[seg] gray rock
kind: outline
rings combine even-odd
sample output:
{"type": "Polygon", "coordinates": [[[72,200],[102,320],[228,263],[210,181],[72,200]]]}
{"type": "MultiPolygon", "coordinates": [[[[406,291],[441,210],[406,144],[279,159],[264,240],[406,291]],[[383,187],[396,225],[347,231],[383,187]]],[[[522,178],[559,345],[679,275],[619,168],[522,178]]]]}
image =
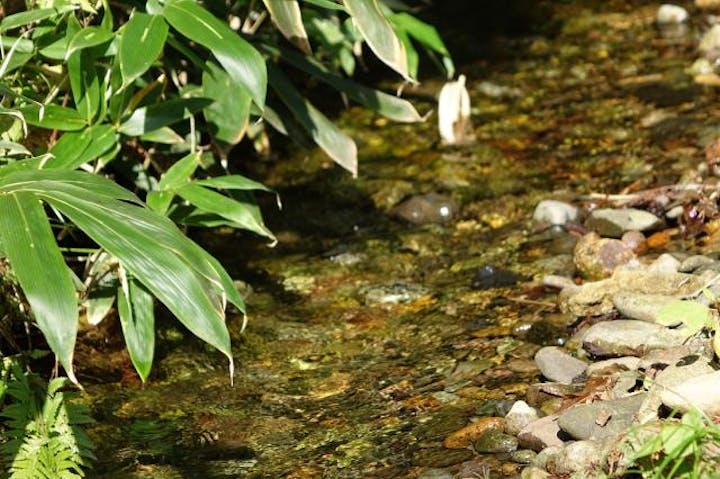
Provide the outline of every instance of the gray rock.
{"type": "Polygon", "coordinates": [[[475,451],[479,453],[510,453],[516,451],[518,447],[518,439],[513,436],[496,429],[490,429],[482,434],[474,444],[475,451]]]}
{"type": "Polygon", "coordinates": [[[551,346],[541,348],[537,353],[534,358],[537,365],[544,377],[550,380],[565,383],[571,383],[582,376],[587,368],[587,364],[570,355],[558,347],[551,346]]]}
{"type": "MultiPolygon", "coordinates": [[[[647,396],[638,413],[638,420],[643,423],[651,420],[657,418],[658,409],[664,402],[662,398],[664,393],[668,391],[674,391],[681,384],[690,379],[707,375],[715,371],[709,364],[709,360],[695,355],[686,358],[668,366],[664,369],[658,372],[651,384],[648,391],[647,396]]],[[[708,394],[704,390],[701,395],[708,394]]],[[[670,397],[673,397],[672,392],[670,397]]],[[[687,396],[691,398],[694,396],[687,396]]]]}
{"type": "Polygon", "coordinates": [[[515,402],[508,413],[505,417],[505,432],[517,436],[524,427],[540,418],[540,414],[538,410],[528,405],[525,401],[520,400],[515,402]]]}
{"type": "Polygon", "coordinates": [[[568,203],[555,200],[544,200],[539,202],[534,211],[533,218],[536,221],[553,225],[564,225],[569,222],[573,222],[577,220],[578,216],[578,208],[568,203]]]}
{"type": "Polygon", "coordinates": [[[591,354],[597,356],[641,356],[652,350],[661,349],[668,349],[682,344],[688,335],[680,330],[672,330],[660,325],[636,320],[614,320],[597,323],[589,328],[584,336],[583,348],[591,354]]]}
{"type": "Polygon", "coordinates": [[[369,285],[360,288],[359,292],[365,298],[365,303],[370,305],[379,304],[394,304],[409,303],[423,296],[429,294],[429,290],[421,285],[412,283],[397,283],[369,285]]]}
{"type": "Polygon", "coordinates": [[[678,269],[681,263],[675,256],[667,253],[663,253],[657,258],[647,267],[647,271],[651,273],[672,275],[678,272],[678,269]]]}
{"type": "Polygon", "coordinates": [[[633,356],[625,356],[617,358],[611,358],[606,360],[598,361],[589,365],[586,371],[588,377],[611,375],[621,371],[634,371],[638,369],[640,362],[640,358],[633,356]]]}
{"type": "Polygon", "coordinates": [[[624,232],[633,230],[642,231],[649,231],[659,227],[664,223],[661,219],[651,213],[643,210],[631,208],[612,209],[610,208],[603,208],[592,211],[585,223],[586,228],[593,230],[604,237],[620,238],[624,232]]]}
{"type": "Polygon", "coordinates": [[[681,382],[670,389],[666,389],[661,393],[660,397],[663,404],[670,409],[677,410],[684,413],[692,407],[697,407],[711,417],[720,415],[720,371],[713,371],[713,372],[691,378],[681,382]]]}
{"type": "Polygon", "coordinates": [[[418,479],[453,479],[455,474],[446,469],[434,468],[430,468],[425,471],[418,476],[418,479]]]}
{"type": "Polygon", "coordinates": [[[604,401],[598,401],[588,404],[583,404],[572,407],[561,413],[558,419],[558,426],[572,437],[579,440],[598,439],[614,436],[630,427],[633,422],[635,415],[645,400],[646,394],[637,394],[626,398],[604,401]]]}
{"type": "Polygon", "coordinates": [[[547,469],[548,464],[554,463],[556,457],[560,454],[565,447],[565,444],[560,444],[562,445],[550,446],[544,449],[537,454],[536,458],[532,465],[543,469],[547,469]]]}
{"type": "Polygon", "coordinates": [[[573,259],[578,272],[586,279],[596,280],[608,277],[619,267],[636,260],[636,255],[632,248],[621,241],[621,240],[609,238],[602,238],[597,233],[591,232],[580,238],[575,246],[573,259]]]}
{"type": "Polygon", "coordinates": [[[657,11],[656,20],[658,24],[678,24],[684,22],[688,19],[688,12],[681,6],[670,4],[662,4],[657,11]]]}
{"type": "Polygon", "coordinates": [[[657,322],[658,316],[664,307],[672,301],[677,299],[673,296],[669,296],[654,294],[646,294],[630,292],[620,292],[613,295],[611,299],[614,306],[622,316],[627,318],[650,322],[657,322]]]}
{"type": "Polygon", "coordinates": [[[569,443],[554,459],[548,466],[549,471],[555,475],[564,476],[580,473],[580,477],[597,477],[596,473],[601,470],[606,458],[602,452],[605,448],[605,444],[599,441],[585,440],[569,443]]]}
{"type": "Polygon", "coordinates": [[[561,432],[557,422],[558,415],[551,415],[542,418],[529,424],[518,434],[519,446],[525,448],[531,449],[535,451],[540,451],[550,446],[559,446],[563,445],[563,441],[559,435],[561,432]]]}
{"type": "Polygon", "coordinates": [[[682,261],[678,268],[679,272],[687,273],[691,273],[701,267],[706,266],[713,264],[718,262],[707,256],[701,255],[694,255],[689,257],[682,261]]]}

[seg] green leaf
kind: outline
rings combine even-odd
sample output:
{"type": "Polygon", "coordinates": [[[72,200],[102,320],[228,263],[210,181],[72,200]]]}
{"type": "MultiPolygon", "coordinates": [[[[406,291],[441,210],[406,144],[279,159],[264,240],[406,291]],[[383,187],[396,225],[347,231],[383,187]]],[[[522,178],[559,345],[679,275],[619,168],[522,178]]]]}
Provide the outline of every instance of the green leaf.
{"type": "Polygon", "coordinates": [[[204,108],[203,112],[213,138],[228,145],[234,145],[241,140],[247,128],[249,121],[252,98],[228,73],[209,62],[208,68],[203,74],[202,94],[206,97],[212,99],[213,103],[204,108]]]}
{"type": "Polygon", "coordinates": [[[119,132],[129,136],[138,136],[158,129],[164,126],[176,123],[189,117],[196,112],[209,105],[213,101],[205,98],[178,98],[136,109],[128,119],[120,125],[119,132]]]}
{"type": "Polygon", "coordinates": [[[162,128],[146,133],[139,138],[143,141],[158,143],[174,145],[185,143],[185,139],[169,127],[160,127],[162,128]]]}
{"type": "Polygon", "coordinates": [[[241,175],[225,175],[199,180],[195,180],[194,184],[218,189],[239,190],[260,190],[272,193],[275,192],[263,184],[247,178],[241,175]]]}
{"type": "Polygon", "coordinates": [[[113,32],[100,27],[89,26],[80,30],[70,39],[66,54],[66,59],[75,52],[84,49],[93,47],[102,44],[111,40],[114,36],[113,32]]]}
{"type": "Polygon", "coordinates": [[[0,34],[10,30],[49,18],[75,9],[75,7],[71,5],[67,5],[59,8],[54,8],[32,9],[4,17],[0,23],[0,34]]]}
{"type": "MultiPolygon", "coordinates": [[[[404,32],[426,48],[439,54],[443,57],[443,64],[445,68],[447,78],[454,78],[455,70],[450,54],[436,29],[432,26],[405,12],[401,12],[390,15],[390,20],[396,27],[404,32]]],[[[407,60],[410,64],[410,59],[407,60]]]]}
{"type": "Polygon", "coordinates": [[[345,94],[351,99],[372,109],[382,115],[395,121],[404,122],[419,122],[423,120],[411,103],[406,100],[369,88],[347,79],[334,75],[321,64],[312,58],[305,58],[292,51],[283,50],[281,58],[302,71],[319,79],[345,94]]]}
{"type": "Polygon", "coordinates": [[[282,101],[288,108],[293,116],[310,135],[317,144],[339,165],[351,172],[353,176],[357,177],[357,148],[353,140],[343,132],[301,95],[278,68],[272,67],[270,71],[270,84],[282,101]]]}
{"type": "Polygon", "coordinates": [[[67,67],[76,108],[80,116],[89,124],[90,124],[100,108],[101,99],[100,80],[98,71],[94,64],[94,57],[87,51],[79,51],[69,56],[67,63],[67,67]]]}
{"type": "Polygon", "coordinates": [[[305,0],[305,3],[310,4],[326,9],[338,11],[346,11],[345,7],[342,5],[329,0],[305,0]]]}
{"type": "Polygon", "coordinates": [[[111,125],[99,124],[85,129],[79,132],[68,132],[63,135],[48,152],[54,156],[44,164],[44,168],[57,168],[74,169],[84,164],[95,160],[113,148],[118,142],[118,136],[111,125]]]}
{"type": "Polygon", "coordinates": [[[59,249],[44,210],[38,198],[32,192],[20,191],[9,193],[0,188],[0,237],[4,251],[31,307],[34,316],[50,347],[65,369],[70,379],[77,384],[72,364],[78,319],[77,300],[70,273],[59,249]]]}
{"type": "Polygon", "coordinates": [[[163,51],[168,32],[168,26],[162,17],[143,13],[135,12],[124,27],[120,41],[118,53],[118,58],[123,80],[123,88],[131,83],[137,78],[146,72],[163,51]]]}
{"type": "Polygon", "coordinates": [[[270,13],[272,19],[280,31],[290,42],[307,55],[311,55],[312,51],[308,39],[303,23],[299,3],[295,0],[264,0],[265,6],[270,13]]]}
{"type": "Polygon", "coordinates": [[[132,277],[120,282],[121,286],[118,290],[118,311],[125,340],[131,360],[142,381],[146,381],[150,373],[153,361],[155,341],[155,323],[153,298],[149,291],[140,283],[132,277]]]}
{"type": "Polygon", "coordinates": [[[343,0],[358,29],[376,56],[387,65],[402,75],[405,80],[413,81],[408,74],[408,67],[405,49],[388,20],[383,14],[376,0],[343,0]]]}
{"type": "Polygon", "coordinates": [[[703,304],[694,301],[686,300],[673,300],[663,307],[658,314],[657,323],[667,326],[674,326],[680,324],[684,324],[686,328],[682,329],[687,332],[688,336],[695,334],[704,327],[709,324],[711,316],[709,307],[703,304]]]}
{"type": "Polygon", "coordinates": [[[7,156],[24,155],[31,156],[32,154],[26,147],[18,143],[9,141],[0,140],[0,154],[3,156],[7,156]]]}
{"type": "Polygon", "coordinates": [[[53,104],[49,104],[42,107],[35,105],[26,106],[19,109],[28,124],[52,130],[71,131],[78,130],[86,126],[86,122],[79,114],[76,110],[53,104]]]}
{"type": "Polygon", "coordinates": [[[232,30],[222,21],[200,6],[193,0],[177,0],[166,4],[163,10],[163,15],[170,25],[184,36],[193,41],[209,49],[232,78],[247,89],[256,105],[262,110],[265,102],[267,79],[267,73],[264,59],[256,49],[232,30]]]}
{"type": "Polygon", "coordinates": [[[236,227],[248,230],[269,238],[274,241],[275,237],[272,233],[264,224],[257,208],[256,205],[246,202],[241,202],[223,195],[217,192],[193,183],[189,183],[177,189],[177,194],[195,206],[206,212],[212,213],[228,220],[236,227]]]}
{"type": "Polygon", "coordinates": [[[165,172],[162,175],[158,185],[158,190],[173,190],[189,182],[192,176],[200,163],[200,154],[195,152],[182,158],[175,163],[165,172]]]}

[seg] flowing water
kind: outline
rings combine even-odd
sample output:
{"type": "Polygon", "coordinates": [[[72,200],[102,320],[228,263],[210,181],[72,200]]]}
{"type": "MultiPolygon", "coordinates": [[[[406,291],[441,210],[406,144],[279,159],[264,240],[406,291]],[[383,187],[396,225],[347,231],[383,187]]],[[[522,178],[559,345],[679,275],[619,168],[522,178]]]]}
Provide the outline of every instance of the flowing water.
{"type": "MultiPolygon", "coordinates": [[[[107,478],[416,478],[433,468],[474,477],[515,477],[523,467],[505,455],[444,448],[445,436],[481,417],[500,416],[540,378],[531,358],[541,345],[563,343],[573,320],[557,312],[554,293],[537,284],[546,273],[572,275],[573,234],[534,227],[531,220],[534,204],[548,198],[575,201],[588,192],[615,193],[626,187],[636,190],[673,182],[703,161],[702,146],[720,132],[720,113],[714,88],[697,86],[685,72],[697,55],[694,44],[703,21],[699,13],[685,32],[663,33],[653,23],[657,3],[615,2],[557,2],[548,23],[558,27],[553,33],[491,40],[492,59],[464,66],[473,103],[474,143],[454,148],[440,146],[434,123],[396,125],[356,107],[344,112],[338,122],[358,140],[361,176],[354,180],[317,151],[279,151],[248,166],[249,174],[279,191],[285,208],[276,211],[273,198],[263,198],[263,209],[280,243],[274,248],[238,232],[203,233],[200,238],[226,265],[246,294],[250,323],[242,334],[240,317],[229,318],[236,358],[235,385],[230,387],[225,359],[168,321],[160,327],[161,342],[152,380],[142,388],[128,371],[128,359],[121,354],[90,355],[83,371],[95,424],[90,429],[100,460],[91,476],[107,478]],[[393,217],[390,210],[404,198],[434,193],[455,212],[451,222],[413,225],[393,217]]],[[[425,112],[442,83],[430,80],[409,94],[425,112]]],[[[687,247],[680,238],[667,248],[687,247]]],[[[86,337],[83,347],[93,349],[93,338],[86,337]]]]}

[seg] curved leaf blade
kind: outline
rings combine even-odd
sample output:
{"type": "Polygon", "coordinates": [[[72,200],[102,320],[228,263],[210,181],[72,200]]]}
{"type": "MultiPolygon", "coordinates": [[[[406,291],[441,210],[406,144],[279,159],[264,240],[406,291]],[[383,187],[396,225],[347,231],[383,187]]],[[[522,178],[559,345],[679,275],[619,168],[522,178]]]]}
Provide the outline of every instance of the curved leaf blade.
{"type": "Polygon", "coordinates": [[[211,104],[212,100],[205,98],[178,98],[136,109],[128,119],[120,125],[118,131],[129,136],[138,136],[178,122],[188,118],[194,113],[211,104]]]}
{"type": "Polygon", "coordinates": [[[311,55],[312,51],[309,43],[308,38],[302,19],[300,8],[297,0],[264,0],[265,5],[269,12],[273,21],[285,38],[307,55],[311,55]]]}
{"type": "Polygon", "coordinates": [[[118,57],[124,87],[130,84],[137,78],[147,71],[163,50],[169,29],[167,24],[161,16],[135,12],[125,26],[119,42],[118,57]]]}
{"type": "Polygon", "coordinates": [[[264,59],[255,48],[208,11],[200,6],[193,0],[177,0],[165,5],[162,14],[172,27],[186,37],[209,49],[232,78],[248,90],[258,108],[263,109],[266,95],[267,73],[264,59]]]}
{"type": "Polygon", "coordinates": [[[351,172],[353,176],[357,177],[357,148],[353,140],[341,130],[299,93],[291,83],[277,67],[271,67],[270,83],[273,89],[291,112],[293,116],[310,135],[317,144],[339,165],[351,172]]]}
{"type": "Polygon", "coordinates": [[[404,46],[395,33],[390,23],[381,10],[377,0],[342,0],[361,34],[378,58],[408,81],[413,81],[409,74],[406,54],[404,46]]]}
{"type": "Polygon", "coordinates": [[[202,86],[203,95],[215,101],[204,109],[203,112],[213,138],[227,145],[235,145],[242,139],[249,123],[252,96],[226,72],[213,64],[209,62],[208,69],[203,73],[202,86]],[[228,92],[235,92],[231,96],[228,92]]]}
{"type": "Polygon", "coordinates": [[[43,107],[36,105],[30,105],[19,109],[28,124],[48,129],[56,129],[62,131],[73,131],[82,129],[86,126],[86,122],[76,110],[52,104],[48,104],[43,107]]]}
{"type": "Polygon", "coordinates": [[[39,199],[33,193],[22,191],[0,195],[0,236],[4,252],[10,260],[14,272],[32,309],[33,314],[50,347],[65,369],[72,382],[77,383],[73,370],[72,362],[78,322],[78,312],[76,294],[69,270],[58,247],[47,217],[39,199]]]}
{"type": "Polygon", "coordinates": [[[73,35],[68,44],[68,47],[66,53],[66,60],[73,53],[80,50],[93,47],[105,43],[112,39],[114,35],[113,32],[100,27],[91,26],[83,28],[73,35]]]}
{"type": "Polygon", "coordinates": [[[132,362],[142,381],[146,381],[150,373],[153,361],[155,341],[155,323],[153,298],[150,292],[140,283],[132,277],[121,280],[122,286],[118,288],[117,295],[118,312],[125,341],[132,362]]]}

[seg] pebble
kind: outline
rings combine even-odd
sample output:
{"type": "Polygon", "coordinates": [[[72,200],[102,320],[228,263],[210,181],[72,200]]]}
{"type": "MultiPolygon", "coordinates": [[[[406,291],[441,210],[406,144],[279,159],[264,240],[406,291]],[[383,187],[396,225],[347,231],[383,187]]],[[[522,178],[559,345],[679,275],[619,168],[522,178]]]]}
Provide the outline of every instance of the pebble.
{"type": "Polygon", "coordinates": [[[530,449],[536,451],[540,451],[550,446],[561,446],[564,444],[559,435],[561,431],[557,421],[558,415],[550,415],[539,419],[527,425],[517,436],[520,447],[530,449]]]}
{"type": "Polygon", "coordinates": [[[633,230],[624,233],[621,238],[621,241],[627,246],[635,253],[638,255],[642,255],[646,253],[648,248],[646,240],[644,234],[639,231],[633,230]]]}
{"type": "Polygon", "coordinates": [[[626,398],[604,401],[597,401],[592,403],[576,405],[562,412],[559,416],[557,423],[560,428],[574,438],[579,440],[600,439],[613,436],[624,431],[632,425],[635,416],[646,398],[646,394],[637,394],[626,398]]]}
{"type": "Polygon", "coordinates": [[[552,473],[563,477],[578,474],[582,477],[590,477],[600,470],[605,460],[605,455],[601,452],[605,449],[605,445],[598,441],[588,440],[583,440],[570,443],[554,457],[552,462],[548,464],[548,468],[552,473]]]}
{"type": "Polygon", "coordinates": [[[505,418],[505,432],[509,434],[516,435],[529,424],[539,419],[540,415],[538,410],[528,405],[525,401],[520,400],[515,402],[505,418]]]}
{"type": "Polygon", "coordinates": [[[620,238],[625,232],[632,231],[640,231],[642,232],[656,229],[662,225],[663,221],[653,214],[643,210],[632,208],[622,208],[618,209],[602,208],[591,212],[585,223],[585,227],[596,232],[602,237],[620,238]]]}
{"type": "Polygon", "coordinates": [[[412,196],[389,211],[392,215],[409,222],[418,225],[433,223],[445,223],[451,220],[456,213],[458,208],[453,199],[448,196],[433,193],[429,194],[412,196]]]}
{"type": "Polygon", "coordinates": [[[689,16],[687,10],[680,6],[671,4],[663,4],[658,8],[656,19],[657,23],[662,24],[678,24],[686,21],[689,16]]]}
{"type": "Polygon", "coordinates": [[[692,407],[697,407],[710,417],[720,415],[720,371],[713,372],[688,379],[661,393],[661,401],[668,409],[685,412],[692,407]]]}
{"type": "Polygon", "coordinates": [[[551,477],[550,474],[543,469],[536,467],[529,467],[522,470],[520,478],[523,479],[548,479],[551,477]]]}
{"type": "Polygon", "coordinates": [[[646,270],[650,273],[672,275],[678,272],[681,262],[671,254],[663,253],[650,264],[646,270]]]}
{"type": "Polygon", "coordinates": [[[516,451],[518,447],[518,439],[514,436],[505,433],[497,429],[491,429],[484,432],[474,443],[474,448],[477,453],[510,453],[516,451]]]}
{"type": "Polygon", "coordinates": [[[578,208],[568,203],[556,200],[542,200],[537,205],[533,214],[533,219],[538,222],[543,223],[547,223],[553,225],[564,225],[568,223],[576,221],[578,217],[578,208]]]}
{"type": "Polygon", "coordinates": [[[594,324],[587,331],[583,340],[583,348],[591,354],[597,356],[641,356],[654,349],[668,349],[682,344],[688,338],[683,332],[669,329],[663,326],[638,320],[613,320],[594,324]]]}
{"type": "Polygon", "coordinates": [[[453,479],[455,474],[446,469],[434,468],[430,468],[425,471],[418,476],[418,479],[453,479]]]}
{"type": "Polygon", "coordinates": [[[550,380],[568,384],[583,376],[587,367],[586,363],[570,355],[557,346],[547,346],[539,350],[536,354],[534,359],[537,365],[544,377],[550,380]]]}
{"type": "Polygon", "coordinates": [[[370,285],[360,288],[359,292],[364,297],[365,303],[369,305],[380,304],[396,304],[409,303],[429,294],[429,290],[421,285],[410,283],[401,283],[397,282],[388,284],[370,285]]]}
{"type": "Polygon", "coordinates": [[[716,9],[720,8],[720,0],[695,0],[695,4],[698,8],[705,9],[716,9]]]}
{"type": "Polygon", "coordinates": [[[713,51],[720,49],[720,24],[716,24],[711,27],[702,37],[698,46],[699,51],[705,54],[707,54],[713,51]]]}
{"type": "Polygon", "coordinates": [[[693,255],[683,260],[678,267],[678,271],[684,273],[691,273],[700,268],[708,266],[718,262],[707,256],[701,255],[693,255]]]}
{"type": "Polygon", "coordinates": [[[448,435],[443,442],[444,447],[451,449],[461,449],[469,446],[483,435],[487,431],[493,429],[501,430],[504,429],[504,418],[498,417],[484,417],[448,435]]]}
{"type": "Polygon", "coordinates": [[[533,463],[537,456],[537,452],[527,449],[521,449],[511,453],[510,458],[513,461],[520,464],[529,464],[533,463]]]}
{"type": "Polygon", "coordinates": [[[574,262],[579,273],[586,279],[595,280],[609,277],[617,267],[628,263],[637,257],[632,248],[631,248],[620,240],[609,238],[602,238],[596,233],[588,233],[581,238],[576,245],[574,252],[574,262]]]}

